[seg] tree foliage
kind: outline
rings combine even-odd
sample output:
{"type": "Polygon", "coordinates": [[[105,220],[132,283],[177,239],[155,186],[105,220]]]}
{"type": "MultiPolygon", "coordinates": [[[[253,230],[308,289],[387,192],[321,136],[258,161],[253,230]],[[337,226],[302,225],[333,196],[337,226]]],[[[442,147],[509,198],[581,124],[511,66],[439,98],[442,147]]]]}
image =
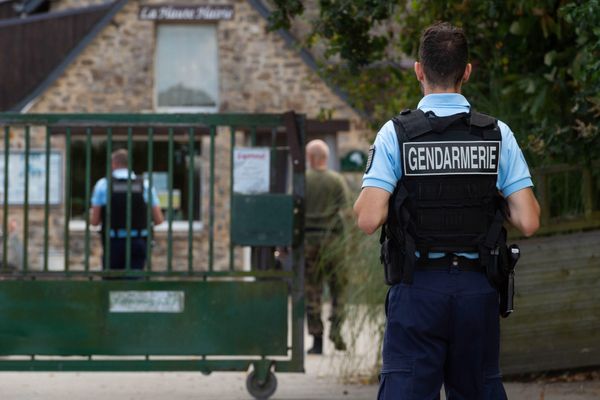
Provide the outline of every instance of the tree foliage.
{"type": "MultiPolygon", "coordinates": [[[[320,14],[319,19],[315,21],[313,34],[326,40],[328,45],[328,55],[338,54],[342,58],[349,62],[351,69],[355,70],[359,66],[367,64],[371,61],[383,57],[383,53],[389,42],[388,38],[384,35],[373,34],[372,28],[382,21],[387,20],[391,17],[397,1],[393,0],[319,0],[320,14]]],[[[271,19],[272,28],[290,28],[290,18],[304,13],[304,6],[300,0],[274,0],[276,7],[271,19]]]]}
{"type": "MultiPolygon", "coordinates": [[[[550,162],[586,162],[600,158],[600,131],[597,121],[600,116],[600,0],[574,1],[552,0],[414,0],[409,2],[396,0],[319,0],[319,16],[313,23],[312,39],[320,38],[327,46],[326,57],[336,56],[342,63],[323,63],[323,75],[347,91],[355,106],[367,112],[376,127],[405,107],[414,107],[420,96],[419,88],[411,70],[398,67],[401,59],[416,59],[420,32],[434,21],[448,21],[464,29],[469,39],[474,71],[471,82],[464,86],[464,93],[478,110],[495,115],[509,124],[536,164],[550,162]]],[[[291,20],[305,11],[300,0],[276,0],[272,27],[285,27],[291,20]]]]}

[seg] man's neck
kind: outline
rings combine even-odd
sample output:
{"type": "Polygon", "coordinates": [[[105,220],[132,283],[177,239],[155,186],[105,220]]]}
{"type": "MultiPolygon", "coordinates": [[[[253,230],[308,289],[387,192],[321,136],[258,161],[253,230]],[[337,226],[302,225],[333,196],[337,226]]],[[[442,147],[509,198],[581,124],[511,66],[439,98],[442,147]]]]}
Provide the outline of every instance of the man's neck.
{"type": "Polygon", "coordinates": [[[112,171],[112,175],[114,176],[118,174],[119,175],[127,177],[128,175],[131,179],[135,179],[136,177],[135,173],[132,171],[131,170],[128,174],[128,169],[125,167],[122,167],[118,168],[114,168],[112,171]]]}
{"type": "Polygon", "coordinates": [[[430,94],[461,94],[461,90],[462,88],[460,84],[458,86],[454,88],[432,87],[425,85],[422,86],[424,96],[426,96],[430,94]]]}

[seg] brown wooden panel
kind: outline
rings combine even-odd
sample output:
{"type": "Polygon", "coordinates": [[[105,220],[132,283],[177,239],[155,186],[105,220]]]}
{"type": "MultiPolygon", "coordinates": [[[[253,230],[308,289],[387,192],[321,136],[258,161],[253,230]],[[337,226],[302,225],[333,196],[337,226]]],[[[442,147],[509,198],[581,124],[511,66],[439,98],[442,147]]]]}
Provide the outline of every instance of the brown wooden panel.
{"type": "Polygon", "coordinates": [[[600,230],[553,236],[519,241],[523,256],[517,267],[515,306],[515,313],[502,322],[501,364],[504,374],[521,373],[600,365],[600,230]]]}
{"type": "Polygon", "coordinates": [[[12,1],[0,2],[0,20],[4,19],[13,18],[18,16],[15,11],[14,8],[16,1],[12,1]]]}
{"type": "Polygon", "coordinates": [[[8,110],[16,105],[35,89],[83,38],[106,13],[110,5],[72,11],[0,21],[0,47],[3,51],[2,58],[0,62],[0,74],[2,78],[0,85],[0,111],[8,110]]]}

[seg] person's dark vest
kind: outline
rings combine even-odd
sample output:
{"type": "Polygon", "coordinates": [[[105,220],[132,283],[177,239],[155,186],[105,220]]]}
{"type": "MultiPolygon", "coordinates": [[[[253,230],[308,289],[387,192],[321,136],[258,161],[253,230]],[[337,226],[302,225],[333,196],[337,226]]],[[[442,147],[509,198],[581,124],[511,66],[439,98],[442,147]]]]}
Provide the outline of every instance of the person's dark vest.
{"type": "MultiPolygon", "coordinates": [[[[111,204],[110,226],[111,232],[116,232],[127,229],[127,195],[129,183],[127,179],[118,179],[112,178],[112,188],[110,200],[111,204]]],[[[138,237],[147,227],[147,206],[144,197],[144,185],[143,178],[139,177],[131,181],[131,230],[136,232],[138,237]]],[[[102,206],[102,229],[104,232],[106,225],[106,206],[102,206]]]]}
{"type": "Polygon", "coordinates": [[[402,276],[403,281],[410,283],[415,263],[414,251],[419,251],[421,259],[427,259],[428,253],[435,252],[447,253],[474,252],[479,254],[483,267],[487,263],[504,231],[504,201],[496,186],[501,148],[501,133],[495,118],[475,112],[458,114],[446,117],[438,117],[431,113],[424,113],[420,110],[405,110],[393,120],[400,148],[402,175],[390,200],[388,219],[382,235],[393,238],[398,244],[405,259],[402,276]]]}

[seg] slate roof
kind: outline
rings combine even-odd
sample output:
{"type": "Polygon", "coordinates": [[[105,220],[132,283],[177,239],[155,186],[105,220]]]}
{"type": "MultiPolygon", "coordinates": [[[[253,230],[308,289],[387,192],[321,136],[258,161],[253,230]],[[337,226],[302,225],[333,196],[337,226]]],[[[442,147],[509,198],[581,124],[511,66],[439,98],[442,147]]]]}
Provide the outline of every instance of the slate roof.
{"type": "MultiPolygon", "coordinates": [[[[68,66],[125,5],[128,0],[117,0],[111,3],[88,7],[26,17],[0,20],[0,46],[3,50],[2,59],[0,63],[0,111],[23,111],[33,100],[44,92],[64,71],[68,66]]],[[[290,32],[280,28],[277,32],[291,49],[297,52],[307,66],[318,73],[318,66],[313,56],[306,49],[302,48],[290,32]]],[[[248,0],[249,4],[264,18],[268,19],[270,12],[262,0],[248,0]]],[[[326,84],[344,101],[351,106],[347,95],[336,86],[325,80],[326,84]]],[[[353,108],[359,115],[364,116],[362,112],[353,108]]],[[[28,0],[33,4],[36,0],[28,0]]]]}
{"type": "Polygon", "coordinates": [[[0,62],[0,111],[20,111],[32,100],[40,94],[58,77],[72,60],[93,38],[112,17],[115,4],[109,4],[46,14],[39,14],[23,18],[4,19],[0,21],[0,46],[3,50],[2,58],[0,62]]]}

